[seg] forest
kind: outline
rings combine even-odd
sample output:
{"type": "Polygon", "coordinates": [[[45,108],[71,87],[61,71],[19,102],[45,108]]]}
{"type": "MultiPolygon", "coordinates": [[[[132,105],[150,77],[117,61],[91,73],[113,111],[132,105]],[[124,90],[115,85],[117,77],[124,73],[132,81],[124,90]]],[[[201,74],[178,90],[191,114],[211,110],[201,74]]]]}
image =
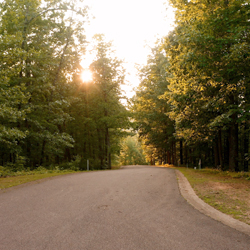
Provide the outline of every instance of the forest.
{"type": "Polygon", "coordinates": [[[92,81],[84,82],[81,76],[82,71],[81,60],[86,52],[87,42],[84,28],[88,19],[87,7],[79,8],[73,1],[61,0],[5,0],[0,3],[0,166],[16,171],[23,169],[35,169],[41,166],[48,168],[58,166],[62,169],[73,168],[79,170],[85,170],[88,159],[91,169],[110,169],[112,165],[147,164],[166,164],[209,167],[233,171],[248,171],[249,167],[250,61],[250,5],[248,0],[169,0],[175,11],[176,18],[174,30],[165,37],[157,41],[148,58],[147,64],[139,66],[140,83],[133,98],[125,105],[122,101],[125,97],[121,90],[126,75],[122,60],[118,59],[113,52],[112,43],[106,41],[104,36],[100,34],[95,35],[93,42],[95,58],[90,67],[93,77],[92,81]]]}
{"type": "Polygon", "coordinates": [[[249,161],[249,144],[250,72],[249,68],[250,62],[250,8],[249,1],[239,0],[202,0],[198,1],[176,0],[170,0],[176,11],[176,26],[172,32],[157,43],[148,60],[148,64],[140,69],[141,82],[133,101],[133,111],[136,118],[138,131],[151,152],[151,162],[175,164],[190,166],[214,167],[222,170],[239,171],[248,171],[249,161]]]}
{"type": "Polygon", "coordinates": [[[104,37],[100,35],[95,36],[95,45],[96,57],[90,67],[93,75],[93,81],[86,83],[81,80],[82,69],[80,63],[85,52],[87,42],[84,33],[84,26],[87,19],[87,8],[80,9],[71,2],[61,0],[51,1],[27,0],[23,1],[3,1],[0,6],[0,56],[1,60],[0,73],[0,165],[15,169],[25,168],[34,169],[40,166],[48,167],[58,165],[62,168],[76,166],[80,169],[86,168],[86,160],[88,159],[93,169],[106,169],[111,167],[111,157],[119,151],[119,140],[126,135],[125,130],[130,127],[128,112],[121,103],[121,96],[120,86],[124,78],[124,72],[120,60],[111,55],[112,49],[110,43],[104,41],[104,37]]]}

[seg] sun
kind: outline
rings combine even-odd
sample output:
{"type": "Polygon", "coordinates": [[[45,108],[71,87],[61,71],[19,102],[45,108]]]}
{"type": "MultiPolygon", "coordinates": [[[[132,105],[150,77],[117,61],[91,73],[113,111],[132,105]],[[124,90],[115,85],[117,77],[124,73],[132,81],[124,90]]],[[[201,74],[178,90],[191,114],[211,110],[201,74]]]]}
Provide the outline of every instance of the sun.
{"type": "Polygon", "coordinates": [[[83,82],[89,82],[93,80],[92,72],[89,70],[88,69],[84,70],[81,74],[81,78],[83,82]]]}

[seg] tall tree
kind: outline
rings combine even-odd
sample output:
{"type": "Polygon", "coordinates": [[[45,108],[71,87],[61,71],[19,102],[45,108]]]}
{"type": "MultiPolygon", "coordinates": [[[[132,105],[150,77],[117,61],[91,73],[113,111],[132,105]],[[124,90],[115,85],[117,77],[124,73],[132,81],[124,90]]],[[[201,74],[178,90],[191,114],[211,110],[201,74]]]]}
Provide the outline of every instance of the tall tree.
{"type": "Polygon", "coordinates": [[[84,41],[83,25],[86,15],[86,9],[76,8],[73,1],[56,0],[52,1],[26,0],[18,0],[12,1],[6,0],[1,2],[0,9],[1,14],[0,25],[0,39],[1,54],[4,63],[1,68],[1,74],[5,74],[5,85],[4,94],[11,90],[14,95],[14,90],[19,93],[20,98],[15,98],[17,109],[22,119],[11,123],[12,128],[16,128],[23,133],[17,133],[13,140],[23,149],[19,153],[27,159],[28,166],[33,167],[42,164],[47,160],[47,164],[52,163],[59,160],[63,153],[65,147],[72,146],[73,141],[72,137],[63,131],[63,124],[69,119],[69,115],[64,111],[69,104],[65,94],[67,91],[67,86],[70,82],[70,77],[74,72],[79,71],[79,62],[84,52],[85,40],[84,41]],[[73,18],[74,15],[79,15],[78,19],[73,18]],[[9,71],[5,70],[9,67],[9,71]]]}
{"type": "Polygon", "coordinates": [[[160,47],[159,43],[152,51],[152,53],[148,59],[147,65],[141,69],[141,81],[135,96],[133,100],[133,104],[132,108],[140,137],[143,138],[144,143],[149,149],[145,151],[151,155],[149,157],[152,165],[156,161],[163,163],[176,163],[176,143],[174,135],[174,123],[167,114],[170,110],[170,107],[161,97],[168,89],[169,84],[167,80],[168,75],[166,69],[168,66],[168,61],[160,47]]]}
{"type": "Polygon", "coordinates": [[[69,134],[72,135],[75,141],[75,147],[70,151],[73,156],[79,155],[82,159],[83,165],[86,166],[86,160],[89,160],[91,168],[96,168],[101,169],[111,168],[112,160],[114,156],[119,154],[120,146],[120,140],[127,134],[125,130],[129,128],[130,125],[128,117],[128,112],[121,102],[122,96],[120,86],[124,80],[124,72],[121,61],[116,58],[112,50],[112,44],[105,41],[104,35],[95,35],[92,43],[93,47],[93,53],[95,57],[90,67],[93,75],[93,81],[84,82],[76,73],[74,80],[74,86],[70,95],[72,96],[72,104],[69,111],[74,119],[67,124],[69,134]]]}
{"type": "Polygon", "coordinates": [[[94,84],[96,89],[96,93],[98,97],[95,100],[94,106],[98,109],[98,119],[97,126],[99,137],[99,141],[101,152],[100,158],[105,167],[111,168],[111,155],[114,149],[115,142],[117,137],[118,136],[123,134],[122,129],[128,127],[128,113],[120,101],[121,97],[121,91],[120,86],[124,80],[124,70],[121,64],[122,62],[112,55],[112,44],[104,41],[104,35],[96,35],[94,38],[96,42],[95,49],[96,53],[96,57],[90,68],[93,73],[94,84]]]}
{"type": "Polygon", "coordinates": [[[170,79],[170,86],[171,94],[167,93],[166,97],[173,106],[172,117],[175,119],[177,127],[177,134],[187,140],[192,140],[196,142],[209,141],[213,140],[216,141],[219,154],[219,160],[221,167],[228,159],[229,169],[239,171],[238,164],[238,132],[240,123],[245,122],[248,124],[249,108],[249,70],[247,66],[249,62],[249,2],[236,0],[230,1],[187,1],[181,0],[177,1],[171,0],[172,4],[177,10],[177,26],[173,33],[167,37],[166,42],[165,49],[171,65],[170,69],[173,75],[173,79],[170,79]],[[227,134],[229,146],[228,148],[226,140],[227,134]],[[221,143],[224,137],[226,143],[221,143]],[[225,146],[223,155],[222,145],[225,146]]]}

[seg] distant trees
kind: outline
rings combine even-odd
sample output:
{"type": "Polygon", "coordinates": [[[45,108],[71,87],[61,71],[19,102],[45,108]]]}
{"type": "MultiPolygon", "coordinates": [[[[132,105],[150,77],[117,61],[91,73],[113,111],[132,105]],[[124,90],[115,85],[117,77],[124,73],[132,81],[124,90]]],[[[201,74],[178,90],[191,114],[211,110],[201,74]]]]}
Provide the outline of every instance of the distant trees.
{"type": "Polygon", "coordinates": [[[167,80],[168,74],[166,70],[169,65],[168,61],[159,45],[152,49],[152,53],[148,59],[148,64],[140,69],[141,82],[134,98],[133,99],[133,103],[132,112],[136,121],[136,128],[139,134],[140,138],[142,138],[146,146],[147,159],[153,165],[156,161],[160,163],[176,164],[176,141],[174,135],[174,123],[167,114],[170,110],[170,105],[160,98],[168,89],[169,82],[167,80]]]}
{"type": "MultiPolygon", "coordinates": [[[[249,20],[250,7],[248,1],[235,0],[229,1],[222,0],[214,1],[202,1],[170,0],[176,11],[176,28],[166,37],[162,47],[166,51],[164,55],[169,64],[166,69],[168,85],[164,94],[156,97],[160,100],[164,99],[167,104],[161,105],[163,109],[168,104],[168,110],[166,114],[175,124],[174,138],[180,141],[179,148],[179,160],[191,164],[197,164],[197,160],[201,158],[204,165],[220,166],[223,170],[228,169],[233,171],[248,170],[249,148],[249,62],[250,35],[249,30],[250,25],[249,20]]],[[[152,126],[160,135],[161,131],[151,122],[152,126]]],[[[150,77],[146,78],[152,82],[150,77]]]]}
{"type": "Polygon", "coordinates": [[[70,162],[80,158],[82,163],[85,159],[91,159],[96,168],[106,167],[111,168],[111,155],[119,149],[118,144],[119,136],[123,133],[122,128],[128,124],[127,114],[120,102],[119,84],[123,81],[123,71],[119,69],[121,63],[109,54],[110,46],[104,43],[100,37],[96,48],[97,54],[96,60],[91,66],[94,73],[94,81],[88,85],[83,84],[80,78],[81,68],[80,63],[85,52],[85,46],[84,23],[87,17],[86,8],[75,7],[74,1],[60,0],[46,1],[34,0],[12,1],[6,0],[0,2],[0,58],[1,62],[0,69],[0,165],[15,167],[16,163],[22,161],[23,165],[32,169],[40,165],[46,166],[70,162]]]}
{"type": "Polygon", "coordinates": [[[71,94],[74,99],[71,107],[72,111],[70,113],[74,119],[68,123],[68,131],[73,137],[75,141],[75,147],[69,150],[70,159],[75,155],[80,155],[84,161],[89,159],[92,167],[98,168],[111,168],[112,155],[119,154],[120,146],[120,140],[127,134],[124,130],[130,128],[129,116],[128,112],[121,102],[122,94],[120,88],[120,84],[122,84],[124,79],[124,72],[121,61],[114,57],[112,53],[112,48],[111,43],[105,43],[103,35],[96,35],[94,49],[96,53],[96,57],[90,67],[93,74],[93,81],[83,83],[79,75],[76,75],[74,81],[74,87],[71,94]]]}
{"type": "Polygon", "coordinates": [[[121,149],[119,159],[121,165],[147,165],[147,162],[146,157],[144,152],[143,147],[137,135],[133,135],[135,136],[128,136],[122,140],[121,147],[121,149]]]}

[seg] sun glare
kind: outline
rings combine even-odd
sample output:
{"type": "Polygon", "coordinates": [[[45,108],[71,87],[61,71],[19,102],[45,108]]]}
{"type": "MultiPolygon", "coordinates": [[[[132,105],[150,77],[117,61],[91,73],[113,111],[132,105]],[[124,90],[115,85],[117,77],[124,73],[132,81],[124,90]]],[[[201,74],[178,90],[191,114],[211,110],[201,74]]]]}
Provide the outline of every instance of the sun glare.
{"type": "MultiPolygon", "coordinates": [[[[89,25],[85,27],[86,35],[90,42],[90,49],[85,50],[91,54],[91,38],[95,34],[104,34],[107,41],[112,41],[113,47],[116,52],[116,56],[120,59],[124,60],[124,66],[127,72],[126,79],[130,84],[127,88],[124,85],[124,89],[127,95],[133,95],[134,91],[131,89],[138,86],[140,82],[135,65],[147,65],[148,56],[151,52],[151,48],[155,48],[157,39],[161,39],[169,33],[174,27],[175,14],[173,9],[166,0],[119,0],[121,1],[113,0],[84,0],[84,4],[89,6],[89,16],[95,16],[95,18],[91,19],[89,25]]],[[[85,55],[81,64],[83,68],[88,68],[95,58],[95,55],[85,55]]],[[[85,82],[85,72],[82,78],[85,82]]],[[[86,75],[90,75],[88,72],[86,75]]]]}
{"type": "Polygon", "coordinates": [[[81,78],[83,82],[89,82],[93,80],[92,73],[90,70],[84,70],[81,74],[81,78]]]}

